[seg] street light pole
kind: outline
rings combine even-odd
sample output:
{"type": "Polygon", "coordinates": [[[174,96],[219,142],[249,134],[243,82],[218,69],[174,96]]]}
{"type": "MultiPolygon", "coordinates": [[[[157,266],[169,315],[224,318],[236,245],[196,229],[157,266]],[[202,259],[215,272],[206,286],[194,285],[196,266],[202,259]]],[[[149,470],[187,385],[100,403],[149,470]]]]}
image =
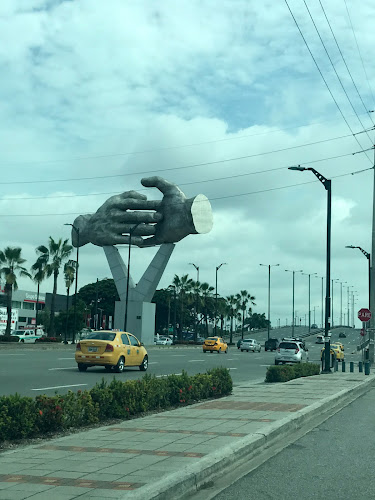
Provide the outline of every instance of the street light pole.
{"type": "Polygon", "coordinates": [[[124,328],[125,333],[127,330],[128,308],[129,292],[130,268],[131,245],[132,236],[135,230],[140,224],[141,223],[136,223],[129,231],[129,240],[128,259],[127,274],[126,295],[125,311],[124,328]]]}
{"type": "Polygon", "coordinates": [[[278,264],[274,265],[270,265],[260,264],[260,266],[268,267],[268,318],[267,337],[269,340],[270,336],[270,292],[271,274],[271,267],[277,267],[280,265],[278,264]]]}
{"type": "Polygon", "coordinates": [[[311,292],[310,279],[312,275],[317,275],[317,273],[301,273],[304,275],[308,276],[308,331],[310,334],[311,326],[311,292]]]}
{"type": "Polygon", "coordinates": [[[215,281],[215,308],[214,327],[214,336],[216,336],[217,332],[217,295],[218,297],[217,290],[217,282],[218,270],[223,266],[221,265],[225,265],[228,263],[222,263],[218,266],[216,266],[215,281]]]}
{"type": "Polygon", "coordinates": [[[295,317],[294,309],[295,303],[295,273],[302,272],[300,273],[304,272],[301,270],[297,271],[291,270],[285,270],[285,272],[292,272],[293,277],[292,282],[292,337],[294,337],[295,317]]]}
{"type": "Polygon", "coordinates": [[[323,185],[327,193],[327,231],[326,254],[326,289],[325,312],[325,349],[324,354],[325,360],[323,373],[331,373],[330,364],[330,339],[329,335],[330,325],[330,272],[331,250],[331,180],[326,178],[313,168],[309,167],[309,168],[302,167],[300,165],[293,167],[289,167],[290,170],[295,170],[302,171],[309,170],[314,174],[323,185]]]}
{"type": "Polygon", "coordinates": [[[70,225],[75,232],[76,232],[77,240],[76,260],[75,281],[75,286],[74,307],[74,322],[73,333],[72,344],[75,344],[76,328],[76,317],[77,295],[78,277],[79,257],[80,231],[78,227],[77,227],[73,224],[72,224],[67,223],[63,225],[70,225]]]}

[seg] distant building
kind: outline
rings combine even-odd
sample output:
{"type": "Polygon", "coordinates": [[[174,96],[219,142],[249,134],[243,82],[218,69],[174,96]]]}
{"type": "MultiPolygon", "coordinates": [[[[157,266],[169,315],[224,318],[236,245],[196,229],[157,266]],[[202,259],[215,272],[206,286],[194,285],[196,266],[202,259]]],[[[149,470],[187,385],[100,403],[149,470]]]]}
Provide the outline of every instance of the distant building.
{"type": "MultiPolygon", "coordinates": [[[[36,311],[37,293],[33,291],[18,290],[13,290],[12,297],[12,309],[18,309],[18,323],[15,328],[23,328],[29,325],[35,325],[36,317],[36,311]]],[[[39,293],[38,310],[40,311],[46,308],[51,309],[52,293],[39,293]]],[[[56,313],[66,310],[66,295],[57,294],[55,300],[55,309],[56,313]]],[[[6,296],[2,283],[0,286],[0,307],[6,307],[6,296]]],[[[70,295],[69,300],[69,308],[72,304],[72,298],[70,295]]]]}

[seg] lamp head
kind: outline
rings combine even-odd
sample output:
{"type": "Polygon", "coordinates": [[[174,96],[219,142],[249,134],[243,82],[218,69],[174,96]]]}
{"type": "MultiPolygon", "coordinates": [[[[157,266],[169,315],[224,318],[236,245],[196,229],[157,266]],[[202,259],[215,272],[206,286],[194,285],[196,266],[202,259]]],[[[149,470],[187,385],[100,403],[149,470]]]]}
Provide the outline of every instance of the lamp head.
{"type": "Polygon", "coordinates": [[[352,245],[348,245],[344,247],[347,248],[353,248],[351,249],[356,248],[356,247],[352,245]]]}
{"type": "Polygon", "coordinates": [[[302,171],[306,170],[306,168],[304,167],[302,167],[299,165],[295,166],[288,167],[289,170],[302,171]]]}

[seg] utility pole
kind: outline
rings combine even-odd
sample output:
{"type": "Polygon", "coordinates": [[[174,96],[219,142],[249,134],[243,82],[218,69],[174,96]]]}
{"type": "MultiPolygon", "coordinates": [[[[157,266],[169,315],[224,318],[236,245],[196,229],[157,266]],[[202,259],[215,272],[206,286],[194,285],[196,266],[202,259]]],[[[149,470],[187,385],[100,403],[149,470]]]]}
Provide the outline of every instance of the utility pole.
{"type": "Polygon", "coordinates": [[[373,258],[375,250],[375,144],[374,147],[374,163],[373,167],[374,175],[373,198],[373,207],[372,230],[372,240],[371,261],[369,258],[370,274],[370,295],[369,293],[370,310],[372,313],[372,319],[370,320],[369,337],[369,360],[371,365],[375,364],[374,363],[374,336],[375,320],[374,316],[375,294],[375,266],[371,264],[373,258]]]}

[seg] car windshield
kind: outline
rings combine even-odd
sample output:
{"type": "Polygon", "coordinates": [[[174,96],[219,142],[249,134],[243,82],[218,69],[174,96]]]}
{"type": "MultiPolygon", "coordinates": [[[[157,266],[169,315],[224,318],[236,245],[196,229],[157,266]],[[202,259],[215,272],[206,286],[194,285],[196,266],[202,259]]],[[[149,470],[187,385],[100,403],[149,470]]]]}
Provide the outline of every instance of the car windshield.
{"type": "Polygon", "coordinates": [[[107,332],[102,332],[98,333],[93,333],[88,336],[87,339],[99,340],[112,341],[114,340],[116,335],[115,333],[107,332]]]}
{"type": "Polygon", "coordinates": [[[296,343],[292,342],[281,342],[279,346],[282,349],[297,349],[298,347],[298,345],[296,343]]]}
{"type": "Polygon", "coordinates": [[[219,340],[215,337],[209,337],[205,340],[210,340],[214,341],[219,340]]]}
{"type": "Polygon", "coordinates": [[[252,339],[244,339],[243,342],[251,343],[256,342],[252,339]]]}
{"type": "Polygon", "coordinates": [[[22,330],[16,330],[12,332],[11,335],[23,335],[24,333],[24,331],[22,330]]]}

